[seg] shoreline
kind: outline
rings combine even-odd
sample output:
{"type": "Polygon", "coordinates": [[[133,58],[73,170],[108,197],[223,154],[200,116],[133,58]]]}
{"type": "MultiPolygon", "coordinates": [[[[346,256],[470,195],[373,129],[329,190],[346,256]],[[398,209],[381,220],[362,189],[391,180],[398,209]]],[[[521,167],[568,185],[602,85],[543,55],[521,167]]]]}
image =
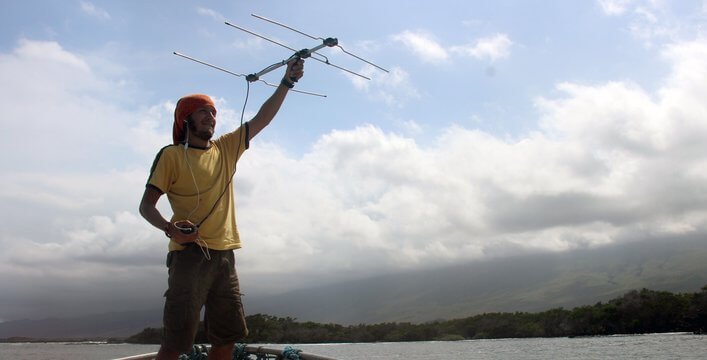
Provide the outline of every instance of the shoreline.
{"type": "MultiPolygon", "coordinates": [[[[123,339],[89,338],[59,338],[55,339],[43,338],[14,337],[10,338],[0,338],[0,344],[71,344],[104,345],[122,344],[131,345],[159,345],[157,344],[144,344],[127,342],[123,339]]],[[[649,336],[678,335],[707,335],[707,334],[686,331],[669,332],[659,333],[614,334],[602,335],[559,336],[557,337],[530,337],[483,339],[443,340],[402,341],[362,342],[365,343],[388,343],[421,342],[444,342],[465,341],[488,340],[519,339],[530,339],[535,338],[539,339],[548,338],[567,338],[571,339],[576,338],[618,337],[649,336]]],[[[330,343],[300,343],[303,345],[326,345],[349,344],[357,344],[353,342],[340,342],[330,343]]]]}
{"type": "Polygon", "coordinates": [[[0,338],[0,343],[24,344],[47,343],[56,343],[79,344],[119,344],[126,343],[124,339],[108,338],[42,338],[20,337],[12,337],[10,338],[0,338]]]}

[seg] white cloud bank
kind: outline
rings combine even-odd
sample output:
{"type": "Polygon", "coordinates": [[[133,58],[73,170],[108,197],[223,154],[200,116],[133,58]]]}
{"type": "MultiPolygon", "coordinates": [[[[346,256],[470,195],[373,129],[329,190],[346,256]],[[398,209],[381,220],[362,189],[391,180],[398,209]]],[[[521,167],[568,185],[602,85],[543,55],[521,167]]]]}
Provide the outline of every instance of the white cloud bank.
{"type": "Polygon", "coordinates": [[[635,1],[633,0],[597,0],[602,10],[608,15],[614,16],[624,14],[627,10],[630,5],[635,1]]]}
{"type": "Polygon", "coordinates": [[[105,10],[101,8],[96,6],[92,3],[87,1],[80,1],[80,7],[81,11],[90,16],[103,20],[107,20],[111,19],[110,14],[105,10]]]}
{"type": "Polygon", "coordinates": [[[435,63],[445,61],[448,59],[448,51],[441,45],[437,42],[431,34],[421,31],[413,31],[407,30],[393,36],[393,40],[400,42],[412,51],[424,61],[435,63]]]}
{"type": "MultiPolygon", "coordinates": [[[[510,57],[513,43],[507,34],[498,33],[490,36],[476,39],[470,44],[445,46],[436,39],[433,34],[423,30],[406,30],[392,36],[393,41],[402,44],[404,48],[425,63],[432,64],[444,64],[450,62],[454,55],[473,58],[482,61],[493,62],[510,57]]],[[[420,92],[410,80],[410,75],[405,69],[398,67],[392,68],[389,73],[382,73],[371,66],[366,66],[358,72],[372,79],[372,82],[350,74],[349,78],[355,87],[367,93],[370,99],[383,102],[392,107],[402,107],[420,98],[420,92]]]]}
{"type": "MultiPolygon", "coordinates": [[[[707,231],[707,121],[707,41],[700,39],[666,47],[664,53],[673,70],[657,92],[649,92],[630,82],[614,82],[592,86],[569,83],[558,84],[562,97],[536,99],[542,130],[514,139],[501,138],[475,129],[448,127],[430,146],[420,146],[415,139],[366,126],[324,134],[305,156],[293,157],[274,144],[257,142],[244,158],[236,178],[239,223],[246,246],[238,253],[240,274],[248,291],[272,291],[277,282],[254,283],[264,277],[299,287],[298,278],[319,281],[535,251],[558,251],[674,234],[701,234],[707,231]]],[[[1,318],[29,317],[50,306],[44,315],[68,311],[81,301],[80,312],[98,311],[109,298],[112,310],[131,309],[160,299],[165,283],[165,236],[142,221],[136,210],[152,155],[169,139],[169,122],[171,103],[127,113],[105,99],[118,90],[114,82],[96,73],[89,63],[55,43],[24,40],[10,54],[0,54],[0,81],[12,87],[2,87],[4,137],[2,152],[12,154],[22,147],[24,160],[13,155],[0,179],[0,196],[4,219],[13,225],[0,235],[1,318]],[[104,134],[142,134],[139,142],[130,137],[109,137],[104,134]],[[16,74],[35,74],[25,80],[16,74]],[[43,146],[24,146],[27,140],[43,146]]]]}
{"type": "Polygon", "coordinates": [[[461,54],[466,55],[479,59],[487,59],[492,62],[501,59],[510,57],[511,49],[513,43],[508,36],[509,35],[499,33],[492,36],[477,39],[473,45],[465,46],[455,46],[451,48],[451,51],[461,54]]]}
{"type": "MultiPolygon", "coordinates": [[[[690,14],[686,17],[682,16],[676,17],[673,11],[679,8],[674,6],[673,2],[658,0],[597,0],[599,7],[607,16],[618,17],[624,17],[628,20],[627,31],[642,42],[646,48],[673,42],[695,31],[695,23],[691,23],[702,16],[698,14],[690,14]]],[[[696,26],[701,29],[701,24],[696,26]]]]}
{"type": "Polygon", "coordinates": [[[492,62],[499,59],[508,58],[511,53],[511,48],[513,43],[507,34],[499,33],[489,36],[476,39],[469,45],[454,45],[446,47],[438,42],[431,33],[423,31],[417,31],[407,30],[393,36],[393,40],[401,43],[423,61],[430,63],[443,63],[449,60],[450,54],[457,54],[472,57],[481,60],[488,60],[492,62]]]}

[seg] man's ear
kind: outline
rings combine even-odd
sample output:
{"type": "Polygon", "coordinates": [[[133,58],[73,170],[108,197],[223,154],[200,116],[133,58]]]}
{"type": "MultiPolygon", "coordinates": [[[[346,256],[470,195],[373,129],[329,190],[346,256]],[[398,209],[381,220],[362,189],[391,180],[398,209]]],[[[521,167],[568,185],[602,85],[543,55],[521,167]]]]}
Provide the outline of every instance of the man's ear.
{"type": "Polygon", "coordinates": [[[185,126],[188,130],[192,131],[196,131],[195,123],[190,114],[184,121],[185,126]]]}

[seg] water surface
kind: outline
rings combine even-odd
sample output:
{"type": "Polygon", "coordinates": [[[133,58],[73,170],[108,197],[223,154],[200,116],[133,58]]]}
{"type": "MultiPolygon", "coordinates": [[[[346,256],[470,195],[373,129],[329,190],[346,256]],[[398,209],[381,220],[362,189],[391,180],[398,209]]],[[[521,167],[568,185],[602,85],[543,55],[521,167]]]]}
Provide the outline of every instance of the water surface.
{"type": "MultiPolygon", "coordinates": [[[[447,342],[364,343],[346,344],[314,344],[294,345],[306,352],[347,360],[382,359],[491,359],[506,360],[561,359],[565,360],[674,359],[707,359],[707,336],[671,333],[672,334],[657,334],[601,337],[474,340],[447,342]]],[[[0,359],[17,360],[81,360],[110,359],[157,351],[158,345],[107,344],[85,343],[0,343],[0,359]]],[[[263,346],[284,349],[284,345],[267,344],[263,346]]]]}

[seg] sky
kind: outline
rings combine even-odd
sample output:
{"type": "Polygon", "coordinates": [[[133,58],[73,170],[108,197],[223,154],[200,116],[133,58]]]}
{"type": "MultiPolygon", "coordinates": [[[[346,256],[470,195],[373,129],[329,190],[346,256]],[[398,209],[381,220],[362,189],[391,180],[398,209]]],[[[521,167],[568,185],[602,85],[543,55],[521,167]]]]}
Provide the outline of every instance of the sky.
{"type": "MultiPolygon", "coordinates": [[[[166,284],[167,238],[141,218],[137,210],[151,164],[160,148],[170,143],[174,105],[181,96],[192,93],[210,94],[218,106],[218,135],[238,127],[243,107],[246,122],[274,89],[260,82],[252,83],[172,54],[176,51],[240,74],[250,74],[290,57],[292,51],[225,25],[225,20],[297,49],[313,48],[331,36],[347,51],[389,70],[384,72],[331,47],[318,52],[332,63],[368,77],[370,81],[310,58],[296,89],[325,94],[326,98],[291,92],[273,123],[254,139],[240,163],[235,179],[238,224],[244,245],[236,254],[244,294],[262,295],[381,274],[542,252],[560,252],[661,238],[676,239],[707,234],[707,0],[463,1],[252,1],[24,1],[5,1],[0,16],[0,98],[4,161],[0,181],[0,207],[6,226],[0,238],[0,321],[160,307],[166,284]],[[313,39],[251,16],[259,14],[311,35],[313,39]]],[[[263,80],[278,84],[283,67],[263,76],[263,80]]],[[[165,198],[158,204],[166,217],[171,215],[165,198]]]]}

